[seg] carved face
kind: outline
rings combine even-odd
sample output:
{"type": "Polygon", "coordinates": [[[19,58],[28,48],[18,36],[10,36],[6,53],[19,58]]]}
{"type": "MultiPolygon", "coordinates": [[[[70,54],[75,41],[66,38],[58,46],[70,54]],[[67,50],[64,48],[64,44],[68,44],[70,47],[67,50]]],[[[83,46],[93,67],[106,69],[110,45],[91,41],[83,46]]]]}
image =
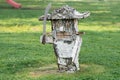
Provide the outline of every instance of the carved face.
{"type": "Polygon", "coordinates": [[[72,35],[75,34],[74,20],[72,19],[66,19],[62,20],[53,20],[52,23],[52,27],[54,32],[57,39],[62,39],[71,38],[72,35]]]}
{"type": "Polygon", "coordinates": [[[69,32],[75,29],[73,29],[74,27],[74,20],[53,20],[52,23],[53,27],[52,25],[53,29],[54,29],[58,32],[65,31],[65,32],[69,32]]]}

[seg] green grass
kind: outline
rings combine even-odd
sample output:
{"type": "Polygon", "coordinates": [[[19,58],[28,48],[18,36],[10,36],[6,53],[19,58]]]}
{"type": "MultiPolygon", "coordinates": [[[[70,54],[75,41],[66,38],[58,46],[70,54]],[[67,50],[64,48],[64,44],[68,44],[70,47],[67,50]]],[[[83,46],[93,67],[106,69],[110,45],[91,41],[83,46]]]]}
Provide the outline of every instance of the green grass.
{"type": "MultiPolygon", "coordinates": [[[[21,3],[23,8],[19,9],[15,9],[13,8],[9,5],[5,3],[5,0],[0,0],[0,80],[120,80],[120,17],[120,8],[119,10],[120,1],[118,0],[108,0],[102,1],[96,0],[90,0],[72,1],[58,0],[60,1],[54,0],[43,0],[45,1],[39,0],[14,0],[21,3]],[[43,45],[39,42],[39,38],[42,33],[42,22],[38,21],[38,17],[44,14],[44,10],[46,6],[51,1],[52,5],[51,11],[56,8],[60,7],[66,4],[75,8],[80,12],[89,11],[91,12],[91,16],[89,18],[83,19],[79,21],[79,30],[87,33],[81,37],[83,37],[83,42],[79,58],[81,70],[73,74],[61,73],[56,72],[57,69],[56,60],[52,46],[53,45],[47,44],[48,45],[43,45]]],[[[47,26],[47,31],[50,31],[50,22],[48,22],[47,26]]]]}

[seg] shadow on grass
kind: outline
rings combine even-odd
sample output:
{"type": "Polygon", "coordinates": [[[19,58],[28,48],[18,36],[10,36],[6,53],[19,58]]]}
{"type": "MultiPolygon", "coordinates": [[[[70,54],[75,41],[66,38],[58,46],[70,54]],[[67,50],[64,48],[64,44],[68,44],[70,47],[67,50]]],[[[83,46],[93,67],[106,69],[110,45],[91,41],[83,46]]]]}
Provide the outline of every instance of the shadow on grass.
{"type": "Polygon", "coordinates": [[[27,76],[30,77],[41,77],[53,75],[67,75],[65,76],[70,75],[74,75],[78,74],[78,73],[83,75],[84,74],[90,74],[88,75],[93,74],[91,75],[96,74],[100,74],[104,72],[105,72],[105,68],[104,67],[100,65],[90,64],[80,64],[80,71],[78,71],[73,74],[71,73],[72,74],[65,72],[59,72],[56,64],[50,64],[52,65],[45,66],[38,68],[35,69],[30,71],[30,73],[29,71],[27,76]]]}

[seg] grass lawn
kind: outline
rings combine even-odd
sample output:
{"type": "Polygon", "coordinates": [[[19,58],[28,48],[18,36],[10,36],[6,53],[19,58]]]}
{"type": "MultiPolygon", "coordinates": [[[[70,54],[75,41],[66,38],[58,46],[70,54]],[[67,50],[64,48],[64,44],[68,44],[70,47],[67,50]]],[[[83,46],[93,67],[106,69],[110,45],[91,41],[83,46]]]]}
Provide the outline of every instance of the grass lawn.
{"type": "MultiPolygon", "coordinates": [[[[15,9],[13,8],[4,1],[6,0],[0,0],[0,80],[120,80],[120,8],[119,10],[120,5],[120,1],[118,0],[57,0],[47,0],[41,1],[43,0],[14,0],[22,4],[22,8],[20,9],[15,9]],[[46,6],[51,1],[52,5],[51,11],[56,8],[58,8],[66,4],[76,9],[81,12],[87,11],[91,11],[91,16],[89,18],[83,19],[79,21],[79,29],[80,31],[84,31],[86,34],[82,36],[83,38],[83,42],[79,58],[81,70],[73,74],[62,73],[58,73],[57,71],[57,67],[56,60],[52,46],[53,45],[47,44],[48,45],[43,45],[39,42],[39,38],[42,33],[42,22],[38,21],[38,17],[44,14],[44,10],[46,6]]],[[[47,31],[50,31],[50,23],[48,22],[47,26],[47,31]]]]}

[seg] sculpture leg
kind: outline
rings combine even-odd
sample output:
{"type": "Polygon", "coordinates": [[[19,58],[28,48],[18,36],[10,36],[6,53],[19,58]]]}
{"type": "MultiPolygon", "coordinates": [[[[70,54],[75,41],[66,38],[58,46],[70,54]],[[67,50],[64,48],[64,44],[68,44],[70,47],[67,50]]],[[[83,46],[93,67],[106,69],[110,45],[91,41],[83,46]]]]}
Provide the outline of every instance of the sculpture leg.
{"type": "Polygon", "coordinates": [[[79,39],[78,42],[79,40],[78,46],[76,52],[75,59],[74,57],[73,63],[75,64],[76,68],[76,70],[80,70],[79,65],[79,54],[82,42],[82,38],[80,36],[76,36],[80,38],[79,39]]]}
{"type": "Polygon", "coordinates": [[[71,72],[72,72],[76,71],[76,65],[72,63],[72,58],[58,58],[58,63],[59,71],[62,72],[66,71],[71,72]]]}
{"type": "Polygon", "coordinates": [[[63,58],[58,57],[58,67],[60,72],[68,71],[67,70],[67,65],[66,60],[67,59],[63,58]]]}
{"type": "Polygon", "coordinates": [[[77,55],[73,63],[75,64],[76,70],[80,70],[79,65],[78,54],[77,55]]]}

